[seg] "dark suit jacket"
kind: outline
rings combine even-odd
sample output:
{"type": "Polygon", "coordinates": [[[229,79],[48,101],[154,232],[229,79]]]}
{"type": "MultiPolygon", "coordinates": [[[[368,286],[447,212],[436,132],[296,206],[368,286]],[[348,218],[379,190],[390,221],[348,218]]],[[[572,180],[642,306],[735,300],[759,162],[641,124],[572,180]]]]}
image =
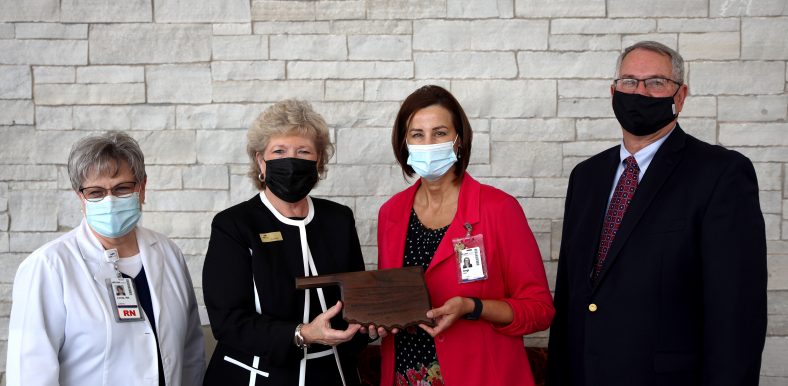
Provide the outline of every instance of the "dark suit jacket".
{"type": "Polygon", "coordinates": [[[764,223],[759,204],[757,179],[751,162],[739,153],[705,143],[685,133],[677,126],[659,149],[642,179],[614,240],[604,268],[593,284],[589,277],[598,247],[601,227],[616,169],[620,161],[618,145],[579,164],[572,172],[568,187],[555,293],[556,316],[550,331],[548,385],[601,386],[757,385],[766,326],[766,252],[764,223]]]}
{"type": "MultiPolygon", "coordinates": [[[[270,373],[268,378],[257,375],[256,385],[298,385],[299,361],[304,353],[293,344],[294,331],[303,318],[305,291],[295,289],[295,277],[304,276],[299,227],[280,222],[257,195],[246,201],[221,212],[213,220],[210,240],[203,270],[203,292],[212,330],[218,342],[204,380],[204,385],[249,385],[250,372],[223,359],[227,356],[251,366],[253,356],[261,357],[258,369],[270,373]],[[260,234],[281,232],[281,241],[262,242],[260,234]],[[262,314],[255,311],[255,284],[262,314]]],[[[314,216],[306,226],[308,244],[319,274],[365,270],[352,212],[348,207],[326,200],[313,198],[314,216]]],[[[306,385],[342,385],[333,355],[306,361],[306,385]]],[[[354,339],[338,346],[344,372],[348,385],[359,385],[356,367],[357,355],[367,344],[367,336],[358,333],[354,339]]],[[[340,298],[338,286],[323,288],[327,307],[333,306],[340,298]]],[[[310,321],[321,312],[317,291],[310,290],[310,321]]],[[[331,322],[333,328],[346,329],[348,325],[339,314],[331,322]]],[[[327,350],[327,346],[313,345],[308,352],[327,350]]]]}

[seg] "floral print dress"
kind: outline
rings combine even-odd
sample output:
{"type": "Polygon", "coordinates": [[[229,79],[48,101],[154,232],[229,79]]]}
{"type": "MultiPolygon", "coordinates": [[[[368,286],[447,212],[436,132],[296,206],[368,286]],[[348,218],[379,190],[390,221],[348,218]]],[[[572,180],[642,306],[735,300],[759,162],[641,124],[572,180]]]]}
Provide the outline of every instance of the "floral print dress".
{"type": "MultiPolygon", "coordinates": [[[[416,327],[401,332],[395,335],[395,386],[444,386],[437,357],[433,338],[420,328],[416,327]]],[[[421,266],[426,270],[449,226],[438,229],[429,229],[420,222],[414,210],[412,208],[407,233],[403,266],[421,266]]]]}

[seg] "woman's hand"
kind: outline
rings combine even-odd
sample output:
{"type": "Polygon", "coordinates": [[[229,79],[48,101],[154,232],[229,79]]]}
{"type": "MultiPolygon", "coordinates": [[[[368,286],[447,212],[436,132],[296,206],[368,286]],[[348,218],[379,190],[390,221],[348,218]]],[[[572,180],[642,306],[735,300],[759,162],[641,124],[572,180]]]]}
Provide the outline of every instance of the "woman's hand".
{"type": "Polygon", "coordinates": [[[309,323],[304,325],[301,330],[301,335],[303,336],[305,343],[310,344],[314,343],[331,346],[335,346],[350,340],[362,326],[358,324],[350,324],[346,330],[336,330],[330,327],[330,319],[337,315],[342,307],[342,303],[338,301],[335,305],[319,315],[309,323]]]}
{"type": "Polygon", "coordinates": [[[368,325],[370,326],[364,327],[362,326],[360,330],[361,333],[366,334],[368,333],[370,341],[373,341],[379,338],[384,338],[390,334],[396,334],[400,331],[396,327],[389,331],[382,327],[377,327],[373,324],[368,325]]]}
{"type": "Polygon", "coordinates": [[[456,296],[446,301],[442,307],[429,310],[426,315],[429,318],[436,320],[436,327],[430,327],[424,324],[419,325],[421,328],[433,337],[443,332],[451,326],[458,319],[468,313],[473,311],[473,303],[472,299],[456,296]]]}

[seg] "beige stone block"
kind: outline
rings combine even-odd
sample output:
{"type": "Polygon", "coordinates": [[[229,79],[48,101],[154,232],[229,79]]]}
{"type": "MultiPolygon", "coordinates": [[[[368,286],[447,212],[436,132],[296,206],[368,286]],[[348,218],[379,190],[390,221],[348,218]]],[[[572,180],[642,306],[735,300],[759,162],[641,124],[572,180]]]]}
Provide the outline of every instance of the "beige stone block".
{"type": "Polygon", "coordinates": [[[708,4],[707,0],[663,0],[659,1],[641,0],[608,0],[607,5],[607,16],[612,18],[635,17],[704,17],[708,16],[708,4]]]}
{"type": "Polygon", "coordinates": [[[68,22],[101,23],[126,22],[148,22],[152,21],[151,1],[145,0],[101,0],[97,1],[71,0],[61,0],[61,21],[68,22]]]}
{"type": "Polygon", "coordinates": [[[36,84],[34,87],[34,97],[37,105],[82,105],[105,104],[124,104],[145,103],[145,85],[142,83],[129,83],[127,84],[36,84]]]}
{"type": "Polygon", "coordinates": [[[10,66],[0,65],[0,99],[30,99],[32,95],[32,81],[31,72],[29,66],[10,66]]]}
{"type": "Polygon", "coordinates": [[[326,80],[325,85],[325,101],[360,101],[364,99],[364,80],[326,80]]]}
{"type": "Polygon", "coordinates": [[[680,35],[679,44],[679,51],[686,61],[703,59],[708,60],[725,60],[738,59],[740,56],[739,48],[741,44],[739,36],[739,32],[711,32],[709,33],[686,33],[680,35]]]}
{"type": "Polygon", "coordinates": [[[593,51],[574,53],[522,51],[517,54],[517,62],[519,66],[519,78],[611,78],[615,71],[618,52],[597,52],[593,51]]]}
{"type": "Polygon", "coordinates": [[[222,81],[213,83],[213,102],[274,102],[288,98],[296,98],[308,100],[321,100],[324,94],[323,85],[322,81],[311,81],[307,80],[299,81],[290,80],[286,81],[273,80],[271,81],[222,81]]]}
{"type": "Polygon", "coordinates": [[[511,19],[514,15],[514,3],[509,0],[483,1],[470,0],[446,0],[447,14],[447,18],[454,19],[469,19],[490,18],[511,19]]]}
{"type": "Polygon", "coordinates": [[[204,24],[95,24],[90,26],[90,64],[131,64],[207,62],[211,59],[212,26],[204,24]]]}
{"type": "Polygon", "coordinates": [[[0,2],[0,21],[10,21],[14,22],[25,21],[58,21],[60,17],[60,0],[28,0],[24,2],[25,6],[20,6],[20,3],[13,1],[4,1],[0,2]]]}
{"type": "MultiPolygon", "coordinates": [[[[741,59],[764,60],[784,60],[788,59],[788,34],[784,33],[788,28],[788,17],[779,17],[775,18],[742,18],[741,33],[741,59]]],[[[788,9],[788,5],[785,5],[785,9],[788,9]]]]}
{"type": "Polygon", "coordinates": [[[348,79],[371,78],[384,78],[405,79],[414,77],[413,62],[367,61],[291,61],[287,63],[287,73],[289,79],[348,79]]]}
{"type": "Polygon", "coordinates": [[[689,83],[692,88],[692,95],[711,95],[728,94],[737,95],[760,94],[780,94],[784,92],[785,76],[785,62],[765,61],[740,61],[738,62],[694,62],[689,65],[689,83]],[[753,74],[760,74],[755,78],[753,74]]]}
{"type": "Polygon", "coordinates": [[[75,68],[71,66],[33,66],[33,77],[36,84],[53,83],[74,83],[76,78],[75,73],[75,68]]]}
{"type": "Polygon", "coordinates": [[[569,119],[493,119],[491,122],[491,140],[497,142],[507,142],[512,141],[516,142],[545,141],[570,141],[574,140],[575,136],[574,122],[569,119]]]}
{"type": "Polygon", "coordinates": [[[348,55],[348,59],[353,60],[410,60],[412,51],[411,44],[411,38],[406,35],[354,35],[347,37],[348,55]]]}
{"type": "Polygon", "coordinates": [[[391,80],[387,79],[379,80],[364,80],[364,100],[369,101],[395,101],[399,102],[403,100],[410,94],[419,88],[428,85],[436,85],[450,90],[450,82],[447,80],[391,80]]]}
{"type": "Polygon", "coordinates": [[[221,60],[260,60],[267,59],[268,53],[268,38],[260,35],[244,35],[240,36],[214,36],[212,41],[213,53],[212,58],[214,61],[221,60]]]}
{"type": "Polygon", "coordinates": [[[213,81],[252,80],[278,80],[285,79],[285,61],[213,61],[211,64],[211,72],[213,81]]]}
{"type": "Polygon", "coordinates": [[[270,55],[271,59],[285,60],[342,60],[347,59],[347,41],[344,36],[334,35],[275,35],[270,37],[270,55]]]}
{"type": "Polygon", "coordinates": [[[446,0],[367,0],[367,19],[416,19],[439,18],[446,16],[446,0]]]}
{"type": "Polygon", "coordinates": [[[366,12],[366,1],[354,1],[344,0],[342,1],[320,1],[315,3],[315,18],[318,20],[343,20],[364,19],[366,12]]]}
{"type": "Polygon", "coordinates": [[[217,23],[248,22],[251,16],[250,9],[250,2],[247,0],[157,0],[154,2],[154,16],[157,23],[217,23]]]}
{"type": "Polygon", "coordinates": [[[496,20],[492,19],[471,21],[459,20],[436,20],[414,21],[413,47],[417,50],[446,51],[453,51],[472,50],[476,51],[533,50],[543,50],[547,48],[549,23],[545,20],[496,20]]]}
{"type": "Polygon", "coordinates": [[[562,163],[561,144],[544,142],[494,142],[491,151],[491,159],[492,171],[494,175],[503,175],[515,177],[560,177],[562,170],[562,163]]]}
{"type": "Polygon", "coordinates": [[[57,107],[37,106],[35,110],[36,129],[41,130],[71,130],[74,128],[73,117],[73,107],[57,107]]]}
{"type": "Polygon", "coordinates": [[[606,16],[606,5],[604,0],[593,0],[589,1],[579,0],[515,0],[515,15],[519,17],[532,18],[548,18],[571,17],[602,17],[606,16]]]}
{"type": "Polygon", "coordinates": [[[788,135],[784,135],[788,130],[788,124],[784,123],[721,123],[720,126],[719,140],[722,145],[727,146],[788,146],[788,135]]]}
{"type": "Polygon", "coordinates": [[[384,35],[389,34],[412,34],[413,30],[411,21],[407,20],[371,20],[345,21],[339,20],[331,23],[330,28],[332,34],[360,35],[361,34],[380,34],[384,35]]]}
{"type": "Polygon", "coordinates": [[[30,125],[34,124],[34,106],[32,100],[0,100],[0,125],[30,125]]]}
{"type": "Polygon", "coordinates": [[[491,80],[487,81],[475,80],[458,80],[452,82],[452,91],[465,110],[467,115],[474,118],[481,117],[497,118],[552,117],[556,116],[556,82],[552,80],[491,80]],[[508,97],[502,99],[503,94],[508,97]]]}
{"type": "Polygon", "coordinates": [[[88,66],[86,67],[78,67],[76,70],[76,83],[141,83],[145,81],[145,69],[141,66],[88,66]]]}
{"type": "Polygon", "coordinates": [[[113,130],[169,130],[175,128],[175,106],[138,105],[136,106],[80,106],[74,107],[73,114],[74,127],[79,130],[94,130],[98,131],[113,130]]]}
{"type": "Polygon", "coordinates": [[[580,35],[569,34],[565,35],[549,35],[549,51],[621,51],[621,36],[617,34],[593,35],[580,35]]]}
{"type": "Polygon", "coordinates": [[[315,2],[287,1],[278,1],[252,0],[251,7],[251,19],[254,21],[307,21],[316,19],[315,2]]]}
{"type": "MultiPolygon", "coordinates": [[[[321,21],[263,21],[253,23],[253,33],[263,35],[294,34],[328,34],[332,25],[344,22],[340,21],[333,22],[321,21]]],[[[355,25],[362,21],[344,21],[350,25],[355,25]]],[[[342,32],[330,32],[334,34],[342,34],[342,32]]]]}
{"type": "Polygon", "coordinates": [[[146,68],[147,92],[148,103],[210,103],[212,99],[212,91],[211,68],[205,64],[196,64],[194,65],[172,65],[150,66],[146,68]]]}
{"type": "Polygon", "coordinates": [[[5,39],[0,41],[0,64],[43,65],[83,65],[87,64],[88,56],[88,45],[86,41],[82,40],[15,40],[5,39]]]}
{"type": "Polygon", "coordinates": [[[593,34],[597,35],[604,34],[623,34],[650,33],[656,31],[656,19],[650,19],[624,18],[617,19],[595,18],[559,18],[551,21],[551,34],[593,34]]]}

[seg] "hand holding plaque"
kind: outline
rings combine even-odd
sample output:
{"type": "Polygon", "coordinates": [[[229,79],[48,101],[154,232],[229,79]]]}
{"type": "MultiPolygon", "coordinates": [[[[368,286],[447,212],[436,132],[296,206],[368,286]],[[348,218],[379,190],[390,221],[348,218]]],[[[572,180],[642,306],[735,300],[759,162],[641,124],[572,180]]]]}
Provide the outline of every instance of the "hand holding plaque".
{"type": "Polygon", "coordinates": [[[306,289],[339,284],[343,304],[343,318],[350,323],[356,323],[366,326],[371,324],[390,330],[397,328],[402,329],[422,323],[429,326],[434,326],[434,322],[426,317],[426,312],[431,309],[428,292],[423,278],[423,270],[420,266],[372,271],[342,273],[296,278],[296,289],[306,289]]]}

